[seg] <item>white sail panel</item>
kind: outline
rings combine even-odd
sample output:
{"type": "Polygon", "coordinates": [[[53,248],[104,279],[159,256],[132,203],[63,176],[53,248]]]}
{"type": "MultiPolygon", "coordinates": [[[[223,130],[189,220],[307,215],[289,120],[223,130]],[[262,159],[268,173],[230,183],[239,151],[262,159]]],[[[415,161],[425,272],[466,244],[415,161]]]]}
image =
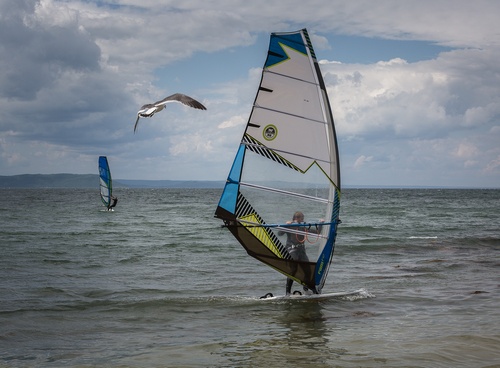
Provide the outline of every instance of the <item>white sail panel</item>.
{"type": "Polygon", "coordinates": [[[267,68],[275,73],[277,73],[310,83],[317,83],[317,79],[314,66],[307,52],[303,52],[287,45],[282,42],[278,41],[281,51],[287,56],[280,62],[272,65],[268,65],[267,68]]]}
{"type": "Polygon", "coordinates": [[[281,113],[273,111],[255,108],[251,120],[252,125],[247,128],[247,134],[254,138],[283,157],[296,166],[302,171],[306,171],[316,161],[328,175],[330,172],[330,153],[325,124],[295,116],[285,115],[281,113]]]}
{"type": "Polygon", "coordinates": [[[325,122],[326,120],[321,103],[318,85],[287,77],[282,75],[269,72],[265,72],[262,83],[263,90],[258,95],[255,105],[261,108],[265,108],[281,112],[286,115],[291,115],[298,116],[315,121],[325,122]]]}

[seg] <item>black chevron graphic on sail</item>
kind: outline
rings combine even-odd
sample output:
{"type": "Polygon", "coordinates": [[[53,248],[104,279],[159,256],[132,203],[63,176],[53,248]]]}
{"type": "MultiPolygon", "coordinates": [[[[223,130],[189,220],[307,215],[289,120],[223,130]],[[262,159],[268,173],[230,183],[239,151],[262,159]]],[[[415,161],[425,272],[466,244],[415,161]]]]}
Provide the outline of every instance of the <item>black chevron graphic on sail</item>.
{"type": "Polygon", "coordinates": [[[243,142],[245,143],[247,148],[251,151],[281,164],[297,171],[301,171],[300,169],[282,157],[272,150],[263,145],[258,141],[246,133],[243,138],[243,142]]]}

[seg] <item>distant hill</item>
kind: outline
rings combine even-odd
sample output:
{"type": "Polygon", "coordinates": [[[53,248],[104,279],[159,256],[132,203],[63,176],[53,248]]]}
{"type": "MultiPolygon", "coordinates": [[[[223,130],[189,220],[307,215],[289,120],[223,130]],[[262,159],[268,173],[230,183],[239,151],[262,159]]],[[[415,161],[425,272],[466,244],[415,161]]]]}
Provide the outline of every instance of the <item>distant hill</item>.
{"type": "MultiPolygon", "coordinates": [[[[63,173],[59,174],[28,174],[9,176],[0,176],[0,188],[97,188],[99,185],[99,178],[97,174],[70,174],[63,173]]],[[[113,179],[113,186],[116,188],[122,187],[137,188],[223,188],[225,182],[221,181],[190,181],[168,180],[139,180],[113,179]]]]}

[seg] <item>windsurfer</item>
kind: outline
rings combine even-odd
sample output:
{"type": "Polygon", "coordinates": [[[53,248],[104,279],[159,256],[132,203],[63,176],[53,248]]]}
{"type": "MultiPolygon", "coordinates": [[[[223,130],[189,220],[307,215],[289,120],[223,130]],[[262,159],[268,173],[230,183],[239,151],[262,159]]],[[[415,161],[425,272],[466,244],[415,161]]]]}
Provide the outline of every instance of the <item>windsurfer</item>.
{"type": "Polygon", "coordinates": [[[109,198],[113,201],[108,205],[108,211],[110,211],[116,206],[118,199],[117,197],[112,196],[109,198]]]}
{"type": "MultiPolygon", "coordinates": [[[[297,227],[294,232],[282,231],[278,231],[279,236],[286,234],[287,236],[286,246],[290,255],[294,261],[309,262],[305,247],[306,234],[297,233],[306,231],[305,227],[297,227]]],[[[291,224],[295,223],[299,224],[304,223],[304,214],[300,211],[296,211],[293,216],[292,221],[288,221],[287,224],[291,224]]],[[[287,278],[286,287],[286,295],[290,295],[294,279],[287,278]]],[[[321,231],[321,225],[317,228],[313,229],[307,229],[308,232],[319,234],[321,231]]],[[[310,272],[308,267],[304,267],[305,277],[307,280],[310,276],[310,272]]],[[[293,262],[292,267],[292,274],[295,274],[297,270],[297,263],[293,262]]],[[[304,292],[308,292],[308,288],[304,286],[304,292]]]]}

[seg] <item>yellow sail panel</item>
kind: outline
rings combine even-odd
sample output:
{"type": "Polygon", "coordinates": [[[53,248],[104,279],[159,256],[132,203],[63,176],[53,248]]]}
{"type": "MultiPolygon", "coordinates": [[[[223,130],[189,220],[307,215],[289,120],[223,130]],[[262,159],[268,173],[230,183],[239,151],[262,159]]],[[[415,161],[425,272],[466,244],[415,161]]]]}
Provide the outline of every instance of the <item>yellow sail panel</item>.
{"type": "Polygon", "coordinates": [[[252,225],[256,223],[260,224],[258,217],[254,214],[250,214],[240,218],[245,221],[242,222],[245,227],[260,241],[279,258],[284,258],[271,238],[265,230],[265,228],[263,227],[252,225]]]}

